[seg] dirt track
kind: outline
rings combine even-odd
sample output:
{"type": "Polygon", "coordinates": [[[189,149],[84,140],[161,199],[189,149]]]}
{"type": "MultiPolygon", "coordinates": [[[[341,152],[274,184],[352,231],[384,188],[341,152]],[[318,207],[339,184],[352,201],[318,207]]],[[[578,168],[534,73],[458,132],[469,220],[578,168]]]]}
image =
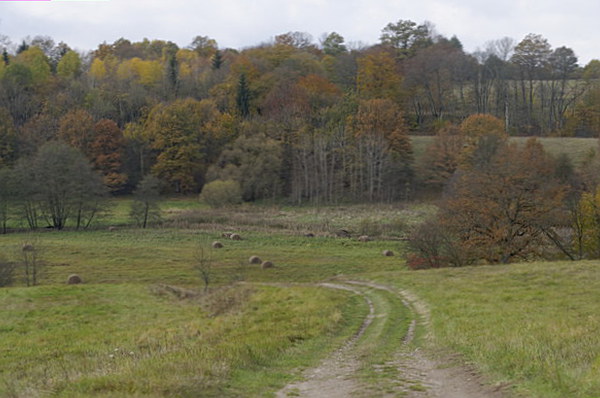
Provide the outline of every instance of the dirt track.
{"type": "Polygon", "coordinates": [[[408,291],[400,291],[388,286],[369,282],[353,281],[346,281],[338,283],[325,283],[319,285],[328,288],[347,290],[363,297],[369,306],[369,312],[357,333],[341,347],[315,367],[302,372],[302,380],[288,385],[276,394],[277,398],[296,397],[327,398],[346,397],[397,397],[420,398],[507,398],[500,387],[496,388],[482,383],[482,379],[474,372],[450,359],[443,360],[433,359],[411,344],[416,327],[428,329],[429,317],[428,307],[408,291]],[[375,317],[387,317],[385,311],[377,307],[369,296],[379,291],[385,291],[395,296],[410,309],[413,317],[410,321],[410,328],[402,340],[398,342],[398,348],[390,361],[381,367],[394,368],[397,380],[390,380],[390,385],[394,388],[386,388],[384,392],[361,380],[356,376],[361,364],[358,346],[360,338],[371,325],[375,317]]]}

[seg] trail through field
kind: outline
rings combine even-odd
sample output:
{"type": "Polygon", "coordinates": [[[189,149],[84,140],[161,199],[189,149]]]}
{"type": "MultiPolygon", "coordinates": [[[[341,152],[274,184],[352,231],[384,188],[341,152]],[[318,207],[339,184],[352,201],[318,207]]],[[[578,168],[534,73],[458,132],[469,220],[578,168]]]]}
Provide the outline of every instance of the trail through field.
{"type": "Polygon", "coordinates": [[[364,297],[369,307],[369,313],[365,318],[358,332],[340,348],[322,362],[320,365],[305,372],[304,376],[305,380],[300,382],[294,383],[287,386],[282,390],[277,393],[277,397],[299,396],[304,397],[324,398],[349,397],[353,395],[358,389],[358,385],[353,377],[360,365],[360,362],[353,351],[358,339],[362,336],[373,320],[375,309],[372,301],[359,290],[354,287],[329,283],[319,284],[324,287],[343,290],[347,290],[364,297]]]}
{"type": "Polygon", "coordinates": [[[369,307],[369,311],[356,334],[341,347],[315,367],[304,371],[301,380],[288,385],[276,394],[277,398],[298,397],[325,398],[348,397],[397,397],[420,398],[506,398],[501,386],[484,385],[477,373],[453,361],[449,358],[444,361],[431,358],[411,344],[417,327],[429,328],[429,313],[426,305],[409,292],[397,290],[391,287],[375,283],[358,281],[345,281],[341,283],[325,283],[318,285],[327,288],[346,290],[363,297],[369,307]],[[388,315],[389,305],[398,305],[391,302],[390,295],[396,301],[410,309],[412,317],[408,331],[394,346],[396,351],[388,354],[386,362],[370,364],[364,356],[369,354],[363,345],[373,343],[372,339],[378,338],[374,320],[385,323],[391,321],[388,315]],[[367,332],[375,332],[367,339],[362,339],[367,332]],[[364,377],[365,373],[378,376],[373,378],[364,377]],[[372,369],[364,369],[370,365],[372,369]]]}

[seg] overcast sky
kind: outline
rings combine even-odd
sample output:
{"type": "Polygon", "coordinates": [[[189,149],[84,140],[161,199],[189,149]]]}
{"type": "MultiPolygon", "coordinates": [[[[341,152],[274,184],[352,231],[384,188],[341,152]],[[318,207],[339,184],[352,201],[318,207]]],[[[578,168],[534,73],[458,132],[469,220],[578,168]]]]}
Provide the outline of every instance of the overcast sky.
{"type": "Polygon", "coordinates": [[[0,0],[0,33],[17,42],[27,36],[46,35],[82,51],[95,49],[103,41],[110,43],[121,37],[137,42],[144,38],[169,40],[186,47],[196,35],[208,36],[216,40],[221,48],[233,48],[240,49],[271,40],[275,35],[291,31],[309,32],[317,42],[323,33],[336,31],[349,42],[377,43],[383,26],[406,18],[419,23],[431,21],[439,33],[448,37],[455,35],[462,41],[466,51],[472,52],[489,41],[507,36],[519,41],[528,33],[537,33],[545,37],[553,47],[567,46],[574,50],[582,65],[593,59],[600,59],[600,31],[598,20],[600,13],[600,2],[596,0],[503,0],[273,0],[106,0],[102,1],[78,0],[56,0],[36,1],[0,0]]]}

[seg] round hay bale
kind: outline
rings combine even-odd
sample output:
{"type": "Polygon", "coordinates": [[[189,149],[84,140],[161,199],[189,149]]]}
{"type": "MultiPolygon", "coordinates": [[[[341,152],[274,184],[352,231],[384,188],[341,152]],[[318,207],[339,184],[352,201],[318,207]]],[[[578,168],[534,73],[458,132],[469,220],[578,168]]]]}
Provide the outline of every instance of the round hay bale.
{"type": "Polygon", "coordinates": [[[27,244],[23,244],[22,249],[23,252],[31,252],[35,250],[34,246],[32,244],[26,243],[27,244]]]}
{"type": "Polygon", "coordinates": [[[83,282],[82,278],[78,275],[77,274],[73,274],[68,277],[67,282],[68,285],[80,284],[83,283],[83,282]]]}
{"type": "Polygon", "coordinates": [[[223,248],[223,244],[222,243],[218,241],[214,241],[212,244],[212,246],[213,248],[218,249],[223,248]]]}
{"type": "Polygon", "coordinates": [[[268,261],[263,261],[261,265],[261,268],[264,269],[274,268],[274,264],[272,262],[268,261]]]}
{"type": "Polygon", "coordinates": [[[304,234],[304,237],[311,238],[315,237],[315,234],[311,232],[307,232],[309,233],[304,234]]]}
{"type": "Polygon", "coordinates": [[[251,256],[249,259],[249,263],[252,264],[261,264],[262,262],[262,260],[257,256],[251,256]]]}
{"type": "Polygon", "coordinates": [[[358,241],[363,242],[367,242],[371,240],[371,238],[370,237],[366,235],[363,235],[358,237],[358,241]]]}
{"type": "Polygon", "coordinates": [[[382,252],[383,256],[390,257],[390,256],[394,256],[394,252],[390,250],[385,250],[382,252]]]}
{"type": "Polygon", "coordinates": [[[233,240],[239,241],[242,240],[241,236],[240,235],[236,233],[232,233],[230,236],[230,239],[233,240]]]}

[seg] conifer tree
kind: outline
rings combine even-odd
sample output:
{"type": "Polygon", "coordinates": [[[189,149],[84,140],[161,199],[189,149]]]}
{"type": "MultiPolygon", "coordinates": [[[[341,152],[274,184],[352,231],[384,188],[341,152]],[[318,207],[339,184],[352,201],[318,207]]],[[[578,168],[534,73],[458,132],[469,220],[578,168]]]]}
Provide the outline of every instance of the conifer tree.
{"type": "Polygon", "coordinates": [[[217,49],[213,57],[212,58],[212,69],[215,70],[219,70],[223,64],[223,60],[221,52],[218,50],[217,49]]]}
{"type": "Polygon", "coordinates": [[[249,116],[250,112],[249,104],[250,98],[250,92],[245,74],[241,74],[239,79],[238,86],[236,101],[237,107],[239,112],[241,116],[245,118],[249,116]]]}

